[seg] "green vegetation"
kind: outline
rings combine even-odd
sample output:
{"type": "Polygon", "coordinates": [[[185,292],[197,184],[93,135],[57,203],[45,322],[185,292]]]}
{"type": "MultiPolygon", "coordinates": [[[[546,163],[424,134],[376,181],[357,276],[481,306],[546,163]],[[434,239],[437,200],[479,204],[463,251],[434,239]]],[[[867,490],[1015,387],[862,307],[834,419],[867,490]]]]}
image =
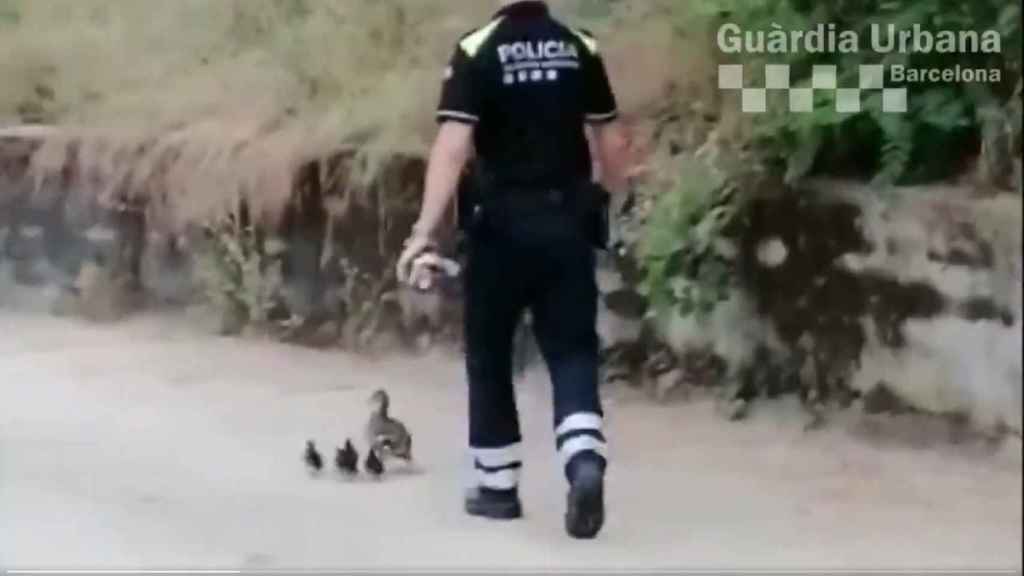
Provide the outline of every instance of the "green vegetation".
{"type": "MultiPolygon", "coordinates": [[[[293,198],[297,171],[319,162],[319,189],[331,192],[337,225],[352,228],[347,218],[364,218],[371,209],[380,225],[379,238],[419,198],[407,192],[409,175],[396,165],[424,155],[435,130],[433,116],[442,72],[458,37],[484,21],[498,3],[472,0],[249,0],[142,2],[135,0],[0,0],[0,78],[0,124],[37,123],[59,125],[63,137],[50,140],[35,156],[32,167],[41,181],[72,170],[104,184],[76,186],[73,193],[103,196],[130,194],[146,206],[149,227],[173,234],[192,226],[218,230],[203,259],[208,296],[230,315],[258,321],[264,306],[246,302],[245,294],[263,293],[258,275],[243,272],[265,268],[245,257],[245,234],[220,232],[220,222],[239,221],[239,197],[252,207],[255,226],[275,225],[293,198]]],[[[661,24],[646,13],[676,3],[660,0],[641,10],[605,0],[555,0],[555,9],[595,29],[614,46],[618,38],[646,39],[645,28],[661,24]],[[628,33],[612,34],[612,24],[628,33]]],[[[625,92],[624,101],[631,105],[647,96],[625,92]]]]}
{"type": "MultiPolygon", "coordinates": [[[[752,171],[793,182],[812,174],[869,177],[883,184],[931,180],[964,170],[980,151],[990,174],[1009,174],[1001,160],[1020,156],[1021,3],[991,0],[952,4],[943,0],[848,0],[826,3],[803,0],[555,0],[554,8],[597,32],[625,111],[649,136],[652,171],[643,191],[650,201],[635,248],[646,270],[646,289],[654,301],[686,315],[708,313],[734,283],[724,235],[756,188],[746,183],[752,171]],[[743,115],[736,100],[716,90],[716,65],[734,58],[715,51],[714,33],[723,22],[734,22],[744,30],[807,29],[829,21],[867,38],[872,24],[919,25],[928,30],[998,30],[1002,35],[1002,54],[875,54],[868,50],[839,54],[739,55],[752,71],[769,62],[792,64],[795,86],[807,86],[813,64],[837,64],[839,86],[856,86],[859,64],[878,63],[923,67],[999,68],[1003,81],[996,85],[912,84],[908,115],[882,114],[880,94],[869,95],[860,114],[836,114],[831,91],[818,91],[815,113],[788,114],[781,92],[774,94],[767,115],[743,115]],[[725,169],[695,150],[712,143],[712,152],[733,160],[725,169]]],[[[74,161],[79,169],[111,182],[129,181],[167,211],[150,222],[175,221],[204,226],[232,217],[242,195],[258,214],[281,212],[294,193],[294,176],[299,167],[347,151],[355,156],[349,164],[321,172],[322,187],[363,193],[394,157],[422,157],[434,132],[432,113],[441,71],[458,36],[484,20],[497,3],[471,0],[179,0],[168,2],[130,0],[0,0],[0,123],[54,123],[73,132],[80,146],[48,146],[34,168],[58,172],[74,161]]],[[[265,305],[244,300],[239,294],[266,292],[246,285],[244,267],[266,271],[265,263],[246,264],[244,235],[219,235],[212,270],[223,270],[226,287],[213,289],[213,295],[259,319],[265,305]]],[[[390,212],[408,210],[412,197],[403,195],[372,201],[383,229],[394,222],[390,212]]],[[[338,202],[349,214],[353,203],[348,196],[338,202]]],[[[392,194],[389,186],[377,186],[376,195],[392,194]]]]}
{"type": "MultiPolygon", "coordinates": [[[[839,87],[857,87],[861,64],[901,65],[907,68],[963,68],[1000,70],[1001,83],[910,83],[907,114],[883,113],[881,92],[866,92],[860,113],[836,113],[834,90],[816,90],[813,113],[789,113],[786,91],[769,91],[768,114],[744,115],[730,138],[712,142],[715,156],[731,158],[731,167],[721,171],[713,162],[684,155],[662,164],[662,171],[682,170],[687,176],[671,178],[651,194],[656,196],[639,252],[646,271],[646,288],[656,305],[673,308],[682,315],[704,315],[727,295],[735,267],[713,249],[725,242],[730,222],[741,221],[744,202],[759,191],[754,185],[737,185],[759,170],[792,184],[812,174],[873,179],[881,192],[890,184],[930,182],[963,174],[975,160],[984,184],[1015,188],[1013,160],[1021,154],[1021,3],[992,0],[953,4],[940,0],[866,0],[825,3],[802,0],[701,0],[685,18],[679,32],[685,34],[704,26],[713,31],[725,23],[735,23],[742,31],[807,30],[833,22],[838,30],[853,30],[861,40],[858,52],[718,54],[722,61],[744,63],[747,86],[765,86],[763,73],[765,64],[790,64],[793,87],[810,87],[813,65],[836,65],[839,87]],[[871,26],[891,24],[901,31],[919,24],[924,31],[996,30],[1001,36],[1001,53],[877,53],[872,50],[871,26]]],[[[723,127],[740,102],[726,98],[716,112],[723,127]]]]}
{"type": "Polygon", "coordinates": [[[263,329],[267,328],[271,311],[280,303],[281,293],[283,283],[280,260],[268,253],[260,235],[251,227],[242,227],[225,221],[222,225],[208,229],[208,246],[197,254],[197,266],[198,278],[205,293],[206,299],[221,316],[219,331],[225,334],[236,334],[248,325],[263,329]]]}
{"type": "Polygon", "coordinates": [[[736,188],[705,164],[693,158],[684,158],[679,168],[683,175],[678,188],[658,197],[641,248],[641,255],[647,274],[644,289],[654,305],[662,309],[672,306],[679,315],[704,317],[729,296],[734,281],[729,249],[725,247],[725,234],[737,213],[736,188]]]}
{"type": "Polygon", "coordinates": [[[0,2],[0,27],[5,27],[17,24],[19,18],[19,14],[16,10],[10,3],[11,2],[5,0],[4,2],[0,2]]]}
{"type": "MultiPolygon", "coordinates": [[[[1010,109],[1020,98],[1021,70],[1021,3],[987,0],[954,4],[940,0],[875,0],[822,3],[799,0],[703,0],[702,9],[723,22],[734,22],[744,30],[770,32],[776,24],[784,30],[810,30],[833,22],[838,30],[855,31],[861,40],[856,52],[810,53],[802,50],[786,54],[747,54],[738,57],[757,72],[767,63],[792,65],[792,86],[810,87],[812,65],[837,65],[839,87],[858,87],[860,64],[881,64],[915,69],[930,68],[1000,69],[1000,83],[909,83],[908,114],[883,114],[881,95],[878,91],[865,98],[860,113],[842,114],[835,112],[835,91],[817,91],[815,113],[789,114],[784,92],[777,91],[769,113],[758,126],[758,143],[772,152],[768,160],[786,166],[789,181],[796,180],[816,169],[833,173],[873,174],[881,184],[944,178],[965,167],[975,140],[992,121],[1020,134],[1020,122],[1014,123],[1010,109]],[[891,25],[899,32],[918,26],[926,32],[997,30],[1001,38],[1001,53],[877,52],[871,48],[872,27],[891,25]]],[[[1012,155],[1013,150],[990,150],[992,154],[1012,155]]]]}

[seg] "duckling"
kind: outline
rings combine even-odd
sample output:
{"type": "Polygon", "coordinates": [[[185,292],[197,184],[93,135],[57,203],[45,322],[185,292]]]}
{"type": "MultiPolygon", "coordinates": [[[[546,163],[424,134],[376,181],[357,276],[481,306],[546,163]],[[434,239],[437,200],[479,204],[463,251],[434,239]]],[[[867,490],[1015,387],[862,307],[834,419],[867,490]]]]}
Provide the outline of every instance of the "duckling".
{"type": "Polygon", "coordinates": [[[379,451],[382,455],[399,459],[408,462],[412,461],[412,438],[405,425],[389,415],[390,398],[384,390],[378,390],[371,397],[370,401],[374,408],[366,427],[367,442],[372,451],[379,451]]]}
{"type": "Polygon", "coordinates": [[[365,461],[364,468],[374,479],[378,479],[384,472],[384,467],[382,462],[378,457],[375,449],[371,448],[365,461]]]}
{"type": "Polygon", "coordinates": [[[344,448],[337,449],[335,461],[337,467],[340,472],[346,476],[350,476],[354,475],[358,472],[359,456],[350,439],[346,441],[344,448]]]}
{"type": "Polygon", "coordinates": [[[304,460],[311,473],[315,474],[321,471],[323,465],[323,461],[312,440],[307,440],[304,456],[304,460]]]}

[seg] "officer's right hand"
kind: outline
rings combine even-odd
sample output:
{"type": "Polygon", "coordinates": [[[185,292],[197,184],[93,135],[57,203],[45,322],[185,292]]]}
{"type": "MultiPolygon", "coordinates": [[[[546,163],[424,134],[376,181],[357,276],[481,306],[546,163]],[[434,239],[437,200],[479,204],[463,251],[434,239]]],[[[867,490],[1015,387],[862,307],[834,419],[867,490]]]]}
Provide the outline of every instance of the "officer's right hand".
{"type": "Polygon", "coordinates": [[[430,237],[421,233],[415,232],[406,241],[402,252],[397,264],[396,272],[399,282],[404,283],[409,283],[411,278],[414,261],[420,256],[425,253],[436,249],[436,244],[430,237]]]}

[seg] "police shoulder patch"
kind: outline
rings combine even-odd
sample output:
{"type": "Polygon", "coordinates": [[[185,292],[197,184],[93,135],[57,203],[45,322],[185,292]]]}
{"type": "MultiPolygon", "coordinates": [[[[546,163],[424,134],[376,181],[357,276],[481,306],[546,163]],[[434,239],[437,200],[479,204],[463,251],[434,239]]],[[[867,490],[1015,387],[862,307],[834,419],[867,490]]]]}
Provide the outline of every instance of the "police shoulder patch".
{"type": "Polygon", "coordinates": [[[592,34],[588,31],[583,29],[571,28],[571,30],[581,41],[592,55],[597,55],[599,51],[598,43],[592,34]]]}
{"type": "Polygon", "coordinates": [[[504,17],[499,17],[491,22],[487,25],[467,35],[460,41],[459,45],[464,52],[471,58],[475,57],[483,45],[493,34],[503,21],[504,17]]]}

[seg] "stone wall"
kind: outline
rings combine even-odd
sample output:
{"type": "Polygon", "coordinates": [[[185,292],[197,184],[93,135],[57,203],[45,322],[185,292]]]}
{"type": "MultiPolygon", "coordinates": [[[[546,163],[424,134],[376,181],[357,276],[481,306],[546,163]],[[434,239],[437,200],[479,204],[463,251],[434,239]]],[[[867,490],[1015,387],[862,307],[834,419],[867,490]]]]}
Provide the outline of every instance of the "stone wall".
{"type": "MultiPolygon", "coordinates": [[[[751,201],[735,250],[741,287],[705,321],[672,317],[656,330],[646,303],[636,290],[642,271],[619,253],[602,257],[599,330],[608,378],[650,384],[661,396],[679,387],[727,385],[741,398],[797,392],[810,402],[867,403],[884,396],[921,411],[969,417],[979,428],[1021,430],[1021,202],[1019,196],[975,197],[965,188],[943,187],[900,189],[884,193],[865,186],[838,182],[815,182],[751,201]]],[[[356,194],[345,176],[352,155],[310,162],[295,174],[295,197],[269,235],[279,243],[284,265],[286,314],[314,320],[306,337],[333,344],[397,332],[405,339],[442,332],[458,336],[459,288],[428,298],[414,298],[395,287],[391,265],[416,214],[424,165],[419,158],[396,158],[356,194]]],[[[33,148],[24,137],[0,139],[0,290],[10,292],[12,284],[58,286],[57,294],[75,290],[85,264],[119,262],[152,301],[186,306],[197,298],[192,271],[195,252],[202,247],[202,232],[195,226],[173,235],[153,228],[143,234],[130,212],[83,206],[60,192],[41,204],[26,202],[25,164],[33,148]]]]}
{"type": "Polygon", "coordinates": [[[753,201],[738,260],[742,287],[704,322],[682,317],[667,322],[662,337],[682,360],[695,351],[710,351],[725,363],[724,382],[734,384],[740,395],[798,391],[812,401],[868,402],[885,397],[904,408],[967,418],[980,429],[1020,431],[1022,390],[1021,345],[1021,201],[1017,194],[976,199],[968,189],[951,187],[907,188],[883,194],[866,186],[837,182],[815,182],[795,190],[753,201]]]}

